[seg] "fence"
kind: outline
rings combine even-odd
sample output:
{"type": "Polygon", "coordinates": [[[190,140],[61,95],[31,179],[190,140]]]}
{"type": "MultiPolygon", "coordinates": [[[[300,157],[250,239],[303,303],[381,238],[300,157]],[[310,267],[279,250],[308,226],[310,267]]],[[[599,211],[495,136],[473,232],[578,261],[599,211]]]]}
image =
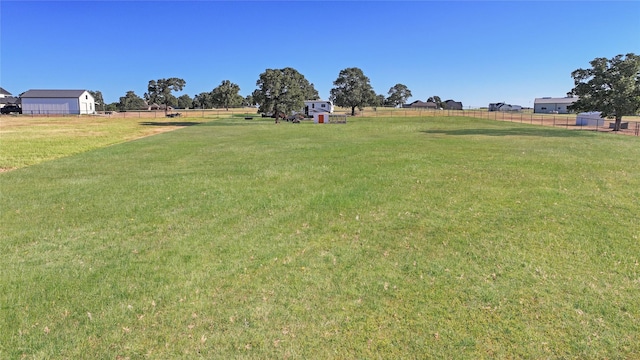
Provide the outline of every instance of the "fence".
{"type": "MultiPolygon", "coordinates": [[[[561,127],[572,130],[582,130],[606,132],[613,132],[613,125],[616,121],[612,119],[605,119],[602,125],[596,125],[592,126],[584,125],[576,125],[577,115],[573,114],[542,114],[530,112],[519,112],[489,111],[480,109],[458,110],[406,109],[372,108],[366,108],[358,113],[358,116],[375,117],[398,117],[402,116],[407,117],[454,116],[469,117],[502,121],[532,124],[546,126],[561,127]]],[[[624,117],[622,122],[625,127],[613,133],[636,136],[640,136],[640,119],[636,116],[627,121],[624,117]]]]}
{"type": "MultiPolygon", "coordinates": [[[[573,130],[582,130],[606,132],[612,132],[613,120],[606,119],[599,126],[576,125],[576,114],[538,114],[531,112],[515,112],[489,111],[480,109],[458,110],[444,110],[401,108],[378,108],[366,108],[358,112],[356,116],[377,118],[402,117],[443,117],[450,117],[457,116],[540,125],[545,126],[561,127],[573,130]]],[[[170,113],[180,113],[182,117],[199,118],[216,118],[234,116],[260,117],[256,108],[247,108],[213,109],[175,109],[170,113]]],[[[143,111],[105,112],[99,112],[94,115],[84,115],[50,112],[43,114],[24,114],[20,116],[45,117],[76,116],[97,116],[117,118],[164,118],[166,113],[162,110],[143,111]]],[[[640,136],[640,118],[636,115],[629,120],[623,119],[623,125],[625,122],[627,127],[613,133],[627,135],[640,136]]],[[[339,108],[336,112],[350,113],[349,109],[339,108]]]]}

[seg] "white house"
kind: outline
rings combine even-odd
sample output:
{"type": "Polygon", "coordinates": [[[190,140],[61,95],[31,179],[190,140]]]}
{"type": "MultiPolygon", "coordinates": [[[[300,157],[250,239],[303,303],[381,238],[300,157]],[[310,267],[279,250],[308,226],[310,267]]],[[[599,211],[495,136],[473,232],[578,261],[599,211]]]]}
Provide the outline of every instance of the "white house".
{"type": "Polygon", "coordinates": [[[4,88],[0,87],[0,98],[12,97],[10,96],[12,96],[10,92],[6,91],[4,88]]]}
{"type": "Polygon", "coordinates": [[[0,87],[0,108],[1,108],[7,105],[15,105],[19,104],[19,99],[15,97],[13,97],[11,93],[4,89],[4,88],[0,87]]]}
{"type": "Polygon", "coordinates": [[[95,100],[91,94],[85,90],[29,90],[22,94],[21,98],[23,114],[57,114],[61,115],[72,114],[91,114],[95,113],[95,100]]]}
{"type": "Polygon", "coordinates": [[[577,101],[579,97],[566,97],[560,98],[546,97],[541,98],[536,98],[534,102],[534,113],[551,113],[566,114],[571,112],[567,107],[577,101]]]}

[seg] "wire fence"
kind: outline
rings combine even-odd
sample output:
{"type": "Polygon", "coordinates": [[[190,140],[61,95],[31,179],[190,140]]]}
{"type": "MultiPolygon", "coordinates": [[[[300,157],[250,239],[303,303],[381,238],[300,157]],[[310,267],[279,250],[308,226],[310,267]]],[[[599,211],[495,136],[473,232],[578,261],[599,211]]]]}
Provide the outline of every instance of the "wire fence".
{"type": "MultiPolygon", "coordinates": [[[[629,121],[624,118],[619,131],[613,131],[615,121],[611,119],[604,119],[592,125],[586,125],[581,122],[577,122],[577,114],[542,114],[524,111],[520,112],[489,111],[480,109],[456,110],[447,110],[400,108],[379,108],[366,108],[356,113],[358,117],[388,118],[397,117],[468,117],[518,123],[557,127],[573,130],[580,130],[604,132],[612,132],[623,135],[640,136],[640,116],[630,117],[629,121]]],[[[84,116],[96,116],[112,118],[137,118],[141,119],[173,117],[210,118],[217,118],[233,116],[261,117],[256,108],[250,107],[243,108],[217,109],[174,109],[169,112],[162,110],[116,111],[105,111],[90,115],[49,111],[44,113],[24,113],[18,116],[37,117],[84,116]]],[[[338,108],[335,113],[345,113],[350,116],[350,109],[338,108]]]]}
{"type": "Polygon", "coordinates": [[[529,112],[521,112],[489,111],[480,109],[460,110],[411,109],[366,108],[359,112],[357,116],[376,117],[380,118],[391,117],[410,117],[414,116],[421,117],[468,117],[500,121],[566,128],[572,130],[580,130],[606,132],[612,132],[625,135],[640,136],[640,120],[637,116],[629,118],[634,120],[622,120],[620,131],[613,131],[615,119],[603,119],[587,126],[582,122],[577,122],[577,114],[544,114],[529,112]]]}

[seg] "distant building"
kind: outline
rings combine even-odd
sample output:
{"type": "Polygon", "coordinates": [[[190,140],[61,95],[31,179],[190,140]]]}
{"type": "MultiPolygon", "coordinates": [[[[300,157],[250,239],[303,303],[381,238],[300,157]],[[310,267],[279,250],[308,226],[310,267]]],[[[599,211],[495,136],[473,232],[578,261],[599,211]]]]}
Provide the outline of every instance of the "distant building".
{"type": "Polygon", "coordinates": [[[503,103],[490,103],[488,109],[488,111],[521,111],[522,107],[519,105],[514,105],[503,103]]]}
{"type": "Polygon", "coordinates": [[[0,98],[11,97],[12,95],[12,94],[8,92],[8,91],[1,87],[0,88],[0,98]]]}
{"type": "Polygon", "coordinates": [[[173,111],[173,107],[162,104],[152,103],[154,104],[148,104],[143,108],[140,110],[144,110],[155,111],[162,110],[173,111]]]}
{"type": "Polygon", "coordinates": [[[463,106],[461,102],[457,102],[453,100],[447,100],[443,103],[444,109],[449,110],[463,110],[463,106]]]}
{"type": "Polygon", "coordinates": [[[29,90],[21,95],[22,106],[23,114],[56,114],[60,115],[73,114],[91,114],[95,113],[95,101],[92,95],[86,90],[29,90]]]}
{"type": "Polygon", "coordinates": [[[436,103],[432,102],[424,102],[420,100],[417,100],[413,102],[408,104],[403,105],[404,108],[419,108],[432,109],[436,109],[438,108],[436,103]]]}
{"type": "Polygon", "coordinates": [[[566,97],[560,98],[546,97],[541,98],[536,98],[534,102],[534,113],[549,113],[566,114],[572,112],[567,108],[573,103],[578,100],[578,97],[566,97]]]}
{"type": "Polygon", "coordinates": [[[0,87],[0,108],[1,108],[7,105],[19,105],[20,103],[20,99],[12,96],[12,94],[6,90],[4,88],[0,87]]]}

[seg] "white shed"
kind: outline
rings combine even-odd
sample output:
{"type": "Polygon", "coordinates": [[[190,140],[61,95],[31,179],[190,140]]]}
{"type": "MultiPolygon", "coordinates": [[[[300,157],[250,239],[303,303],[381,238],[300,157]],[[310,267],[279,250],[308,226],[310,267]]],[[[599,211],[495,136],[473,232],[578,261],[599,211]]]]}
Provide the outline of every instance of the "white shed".
{"type": "Polygon", "coordinates": [[[55,115],[78,114],[91,114],[95,113],[95,100],[91,94],[85,90],[45,90],[38,89],[26,91],[21,97],[23,114],[51,114],[55,115]]]}
{"type": "Polygon", "coordinates": [[[605,119],[601,117],[601,112],[597,112],[583,112],[578,114],[576,118],[576,126],[604,126],[605,119]]]}

